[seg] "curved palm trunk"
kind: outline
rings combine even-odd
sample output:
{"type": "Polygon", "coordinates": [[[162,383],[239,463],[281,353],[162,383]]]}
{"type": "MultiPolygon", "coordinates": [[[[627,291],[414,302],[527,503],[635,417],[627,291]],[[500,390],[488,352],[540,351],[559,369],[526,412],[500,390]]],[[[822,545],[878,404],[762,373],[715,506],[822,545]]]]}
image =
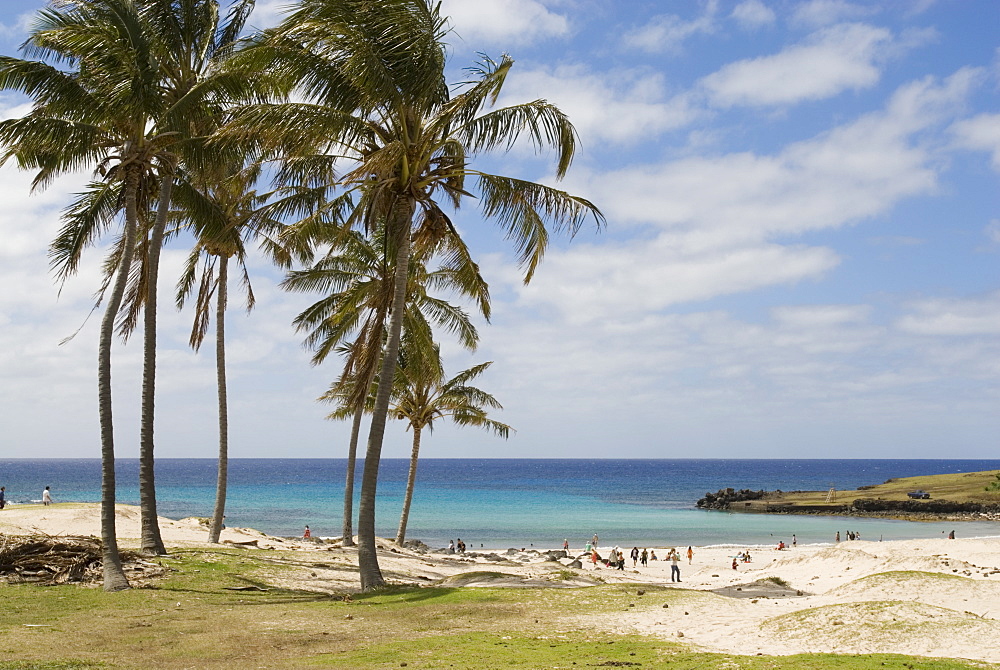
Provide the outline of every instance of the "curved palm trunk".
{"type": "Polygon", "coordinates": [[[354,546],[352,516],[353,518],[353,504],[357,449],[364,410],[363,404],[356,411],[353,419],[348,456],[345,486],[342,537],[342,546],[354,546]]]}
{"type": "Polygon", "coordinates": [[[159,200],[157,214],[150,236],[147,264],[147,292],[144,313],[144,368],[143,375],[139,473],[141,530],[141,552],[151,554],[166,554],[158,525],[154,469],[154,431],[157,319],[157,291],[159,262],[174,179],[170,174],[161,179],[159,200]]]}
{"type": "Polygon", "coordinates": [[[414,426],[413,433],[413,442],[407,484],[401,516],[397,533],[396,542],[401,545],[405,540],[405,535],[409,512],[415,483],[418,461],[421,438],[421,429],[414,426]]]}
{"type": "Polygon", "coordinates": [[[225,352],[225,312],[227,304],[228,256],[219,255],[219,266],[216,324],[216,357],[218,400],[219,446],[216,500],[210,530],[210,542],[218,544],[223,524],[227,489],[228,469],[228,409],[225,352]]]}
{"type": "Polygon", "coordinates": [[[131,588],[122,568],[117,541],[115,519],[116,487],[113,416],[112,412],[111,347],[114,335],[115,323],[125,290],[132,261],[136,239],[137,213],[136,193],[138,186],[138,166],[130,166],[126,174],[125,193],[125,220],[121,256],[114,284],[106,306],[100,329],[99,346],[98,391],[101,435],[102,477],[101,522],[103,577],[103,588],[107,591],[117,591],[131,588]]]}
{"type": "Polygon", "coordinates": [[[358,554],[361,589],[365,591],[383,586],[385,582],[378,564],[375,541],[375,504],[379,466],[392,386],[398,355],[407,288],[410,247],[410,224],[414,208],[413,201],[402,201],[397,207],[394,224],[397,249],[394,273],[394,293],[386,347],[383,357],[367,446],[359,505],[358,534],[359,543],[358,554]]]}

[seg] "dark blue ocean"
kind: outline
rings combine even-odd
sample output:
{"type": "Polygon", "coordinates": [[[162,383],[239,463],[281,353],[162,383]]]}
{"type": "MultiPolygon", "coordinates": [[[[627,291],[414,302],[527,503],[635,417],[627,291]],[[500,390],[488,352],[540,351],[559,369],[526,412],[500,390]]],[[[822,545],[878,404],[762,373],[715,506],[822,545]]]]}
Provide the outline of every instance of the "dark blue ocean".
{"type": "MultiPolygon", "coordinates": [[[[820,516],[751,515],[697,510],[696,499],[724,487],[793,490],[851,489],[895,477],[1000,469],[1000,460],[763,460],[693,459],[649,460],[520,459],[427,459],[420,462],[407,536],[438,547],[459,536],[472,548],[561,547],[563,538],[580,547],[596,532],[604,542],[625,545],[764,545],[796,535],[800,543],[829,543],[839,529],[861,531],[863,539],[937,537],[956,527],[961,536],[1000,536],[1000,522],[927,523],[820,516]]],[[[300,535],[306,523],[320,536],[340,536],[345,470],[345,459],[234,459],[230,461],[226,525],[252,527],[271,534],[286,536],[300,535]]],[[[43,487],[51,486],[55,501],[97,502],[100,498],[100,463],[98,459],[0,459],[0,485],[6,486],[8,499],[18,504],[40,499],[43,487]]],[[[155,466],[159,514],[172,518],[212,515],[217,464],[211,459],[160,459],[155,466]]],[[[377,523],[378,535],[394,538],[405,488],[408,460],[388,458],[381,463],[377,523]]],[[[124,458],[117,463],[118,502],[138,505],[138,461],[124,458]]],[[[359,461],[357,490],[363,465],[359,461]]]]}

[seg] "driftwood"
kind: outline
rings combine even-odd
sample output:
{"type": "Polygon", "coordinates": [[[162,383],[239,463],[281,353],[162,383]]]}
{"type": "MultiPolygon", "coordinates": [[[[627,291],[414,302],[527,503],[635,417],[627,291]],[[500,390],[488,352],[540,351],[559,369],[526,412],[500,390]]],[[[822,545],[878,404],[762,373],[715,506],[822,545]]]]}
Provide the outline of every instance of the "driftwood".
{"type": "MultiPolygon", "coordinates": [[[[10,583],[30,582],[48,585],[75,582],[95,582],[102,580],[102,543],[97,537],[39,535],[33,536],[16,536],[0,535],[0,577],[10,583]]],[[[148,575],[164,571],[159,565],[143,561],[136,552],[122,551],[121,557],[127,571],[148,575]]]]}

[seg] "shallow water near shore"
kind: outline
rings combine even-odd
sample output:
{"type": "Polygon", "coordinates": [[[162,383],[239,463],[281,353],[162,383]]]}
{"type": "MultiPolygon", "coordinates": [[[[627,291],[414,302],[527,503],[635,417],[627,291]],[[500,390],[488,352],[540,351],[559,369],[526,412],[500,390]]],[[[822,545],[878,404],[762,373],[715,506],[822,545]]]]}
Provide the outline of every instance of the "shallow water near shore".
{"type": "MultiPolygon", "coordinates": [[[[859,531],[863,540],[943,537],[953,528],[960,537],[1000,536],[1000,522],[916,522],[866,518],[800,515],[758,515],[699,510],[693,505],[704,493],[726,487],[775,490],[842,490],[884,482],[887,478],[1000,469],[1000,460],[949,460],[673,459],[651,460],[531,459],[427,459],[420,462],[407,536],[440,548],[460,536],[470,549],[559,548],[565,538],[578,551],[597,532],[601,545],[643,546],[708,545],[764,546],[791,541],[794,533],[799,544],[832,543],[837,532],[859,531]]],[[[340,536],[345,470],[345,459],[232,459],[230,465],[227,525],[251,527],[278,536],[300,535],[307,523],[318,536],[340,536]]],[[[100,463],[98,459],[4,459],[0,461],[0,480],[14,504],[39,500],[43,487],[51,485],[56,502],[97,502],[100,498],[100,463]]],[[[212,515],[216,462],[211,459],[159,459],[156,470],[158,513],[171,518],[212,515]]],[[[387,458],[381,462],[377,534],[394,538],[406,480],[408,460],[387,458]]],[[[117,466],[118,502],[138,505],[138,461],[122,458],[117,466]]]]}

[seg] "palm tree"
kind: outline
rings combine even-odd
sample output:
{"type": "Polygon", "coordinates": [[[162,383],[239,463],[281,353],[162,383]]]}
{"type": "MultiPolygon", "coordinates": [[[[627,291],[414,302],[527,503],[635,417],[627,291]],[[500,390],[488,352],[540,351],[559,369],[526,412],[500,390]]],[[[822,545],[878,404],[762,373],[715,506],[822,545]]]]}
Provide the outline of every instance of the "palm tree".
{"type": "MultiPolygon", "coordinates": [[[[342,536],[345,546],[353,546],[352,528],[355,466],[360,427],[369,395],[368,390],[376,375],[385,338],[385,324],[393,289],[392,253],[384,247],[388,241],[381,226],[370,239],[356,231],[341,232],[335,227],[328,227],[333,245],[326,256],[307,269],[290,273],[282,286],[288,290],[321,292],[327,295],[295,318],[297,330],[310,332],[304,344],[314,349],[313,364],[320,365],[334,350],[344,354],[346,359],[342,375],[320,399],[341,404],[328,418],[353,420],[347,460],[342,536]]],[[[410,294],[403,326],[415,341],[432,344],[430,321],[459,337],[460,343],[470,350],[475,348],[479,336],[464,311],[428,294],[428,288],[453,291],[473,300],[486,320],[490,315],[488,287],[460,239],[450,236],[439,245],[447,254],[439,256],[440,266],[429,272],[422,258],[431,250],[425,248],[418,251],[418,258],[410,267],[410,294]]]]}
{"type": "Polygon", "coordinates": [[[497,435],[506,439],[512,430],[509,425],[490,419],[486,409],[502,409],[500,403],[491,395],[468,384],[489,368],[492,362],[483,363],[468,369],[447,380],[440,359],[440,349],[436,346],[429,357],[425,352],[409,357],[406,345],[397,368],[391,411],[397,419],[405,420],[413,433],[411,456],[406,490],[396,538],[397,544],[403,544],[413,495],[423,428],[432,431],[435,419],[449,418],[460,426],[474,426],[493,431],[497,435]]]}
{"type": "Polygon", "coordinates": [[[509,149],[522,135],[538,149],[552,147],[557,153],[556,178],[563,178],[575,155],[576,133],[564,114],[544,100],[492,110],[514,61],[504,55],[498,63],[487,59],[470,70],[471,80],[452,94],[445,78],[445,21],[430,0],[305,0],[259,49],[250,50],[247,58],[297,81],[309,102],[253,107],[240,117],[240,130],[231,136],[230,142],[258,141],[296,153],[329,147],[342,158],[346,171],[337,182],[344,193],[339,203],[352,202],[347,225],[383,220],[395,251],[393,299],[365,459],[358,523],[360,580],[364,590],[384,585],[375,549],[375,505],[379,464],[402,326],[412,241],[435,240],[455,231],[440,202],[456,208],[470,195],[465,179],[475,179],[483,215],[497,220],[514,242],[528,282],[545,252],[549,235],[546,222],[574,234],[590,216],[600,227],[604,217],[591,202],[542,184],[478,171],[470,163],[477,153],[509,149]]]}
{"type": "MultiPolygon", "coordinates": [[[[0,122],[0,143],[4,148],[2,161],[14,157],[21,168],[38,170],[32,187],[44,186],[59,174],[94,165],[106,182],[117,182],[118,189],[92,183],[86,193],[103,195],[94,202],[97,225],[86,230],[70,229],[81,209],[80,203],[66,211],[66,224],[51,248],[51,255],[57,275],[63,282],[78,269],[79,251],[90,244],[117,212],[124,211],[122,234],[106,266],[114,273],[100,330],[98,362],[98,386],[102,464],[102,528],[104,587],[107,591],[129,588],[119,557],[115,524],[114,442],[111,388],[111,348],[115,325],[128,280],[140,216],[139,197],[159,149],[147,133],[151,108],[156,108],[158,74],[149,32],[144,28],[139,5],[129,0],[97,0],[93,2],[56,5],[40,12],[22,52],[41,60],[0,57],[0,88],[19,90],[36,100],[32,112],[21,118],[0,122]],[[57,66],[69,63],[68,70],[57,66]]],[[[102,296],[110,284],[107,280],[101,290],[102,296]]]]}
{"type": "Polygon", "coordinates": [[[220,105],[252,96],[253,89],[262,79],[244,81],[221,68],[221,62],[230,52],[254,5],[254,0],[238,0],[232,4],[225,20],[220,19],[219,0],[146,0],[144,16],[148,22],[147,30],[155,36],[163,99],[156,120],[160,136],[174,146],[162,156],[156,217],[150,230],[146,253],[143,257],[145,290],[137,302],[143,305],[144,347],[140,449],[140,497],[142,550],[148,553],[165,554],[157,520],[154,469],[154,428],[157,320],[157,289],[160,257],[176,172],[185,148],[181,143],[210,133],[214,129],[220,105]]]}
{"type": "Polygon", "coordinates": [[[274,207],[268,203],[276,192],[259,194],[253,187],[260,177],[261,167],[258,163],[241,170],[235,170],[227,177],[216,174],[197,185],[186,179],[177,185],[176,203],[180,208],[177,217],[189,223],[198,236],[198,242],[189,257],[177,288],[177,307],[182,308],[187,298],[197,289],[195,316],[189,342],[196,352],[200,348],[211,322],[212,300],[215,296],[215,342],[219,437],[216,495],[209,535],[209,542],[218,543],[223,524],[227,491],[229,442],[228,393],[225,348],[225,317],[228,300],[229,259],[235,258],[241,270],[241,282],[246,291],[248,312],[253,308],[255,301],[245,263],[246,253],[245,239],[257,239],[268,256],[279,265],[288,266],[291,258],[276,240],[284,224],[271,216],[274,207]]]}

